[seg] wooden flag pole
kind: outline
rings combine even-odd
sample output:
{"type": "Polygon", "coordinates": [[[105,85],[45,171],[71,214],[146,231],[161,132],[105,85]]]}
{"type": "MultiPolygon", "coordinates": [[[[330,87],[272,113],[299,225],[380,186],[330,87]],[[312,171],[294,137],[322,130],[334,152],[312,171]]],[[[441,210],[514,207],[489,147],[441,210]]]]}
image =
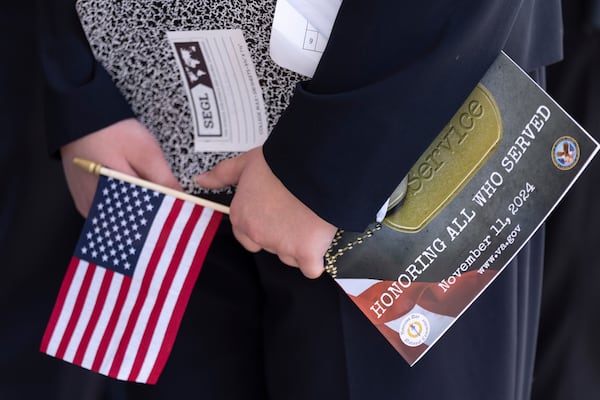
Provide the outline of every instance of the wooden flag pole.
{"type": "Polygon", "coordinates": [[[106,167],[98,163],[79,158],[74,158],[73,163],[88,172],[97,175],[104,175],[118,179],[165,194],[187,201],[189,201],[204,207],[208,207],[225,214],[229,214],[229,207],[212,201],[195,196],[144,180],[106,167]]]}

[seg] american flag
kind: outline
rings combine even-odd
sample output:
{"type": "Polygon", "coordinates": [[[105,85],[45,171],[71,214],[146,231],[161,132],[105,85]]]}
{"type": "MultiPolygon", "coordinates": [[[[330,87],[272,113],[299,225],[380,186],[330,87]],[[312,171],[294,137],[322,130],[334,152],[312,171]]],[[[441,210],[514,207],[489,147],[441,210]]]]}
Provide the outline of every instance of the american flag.
{"type": "Polygon", "coordinates": [[[429,282],[413,282],[408,288],[395,286],[403,292],[393,292],[387,291],[396,281],[386,281],[374,279],[348,278],[335,278],[337,282],[351,299],[395,349],[412,365],[422,356],[427,348],[432,345],[451,325],[484,287],[488,285],[497,272],[491,269],[484,274],[480,274],[475,270],[464,272],[448,292],[442,292],[438,286],[439,281],[429,282]],[[420,340],[409,343],[402,339],[403,327],[411,328],[412,324],[407,323],[414,314],[423,316],[428,322],[427,334],[422,336],[420,340]]]}
{"type": "Polygon", "coordinates": [[[117,379],[147,383],[156,383],[169,355],[191,292],[222,215],[216,211],[113,178],[101,176],[93,202],[62,285],[41,344],[41,351],[66,361],[117,379]]]}

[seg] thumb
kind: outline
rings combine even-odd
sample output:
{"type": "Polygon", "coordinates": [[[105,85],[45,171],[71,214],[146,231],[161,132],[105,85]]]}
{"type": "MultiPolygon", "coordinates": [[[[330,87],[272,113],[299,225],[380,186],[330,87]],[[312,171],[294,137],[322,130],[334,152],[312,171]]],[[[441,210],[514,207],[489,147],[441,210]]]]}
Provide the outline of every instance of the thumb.
{"type": "Polygon", "coordinates": [[[298,267],[301,271],[304,276],[311,279],[315,279],[321,276],[324,271],[324,263],[323,258],[308,257],[298,259],[298,267]]]}
{"type": "Polygon", "coordinates": [[[216,165],[213,169],[194,177],[194,181],[200,186],[207,189],[217,189],[237,184],[243,168],[244,161],[244,156],[242,155],[226,160],[222,161],[216,165]]]}

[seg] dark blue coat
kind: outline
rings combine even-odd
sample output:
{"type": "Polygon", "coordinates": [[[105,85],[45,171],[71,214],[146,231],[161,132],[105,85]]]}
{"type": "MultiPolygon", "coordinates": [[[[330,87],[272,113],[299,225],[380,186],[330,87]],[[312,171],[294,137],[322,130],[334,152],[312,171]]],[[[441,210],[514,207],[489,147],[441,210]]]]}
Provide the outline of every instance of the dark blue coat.
{"type": "MultiPolygon", "coordinates": [[[[416,159],[446,123],[503,48],[530,72],[561,58],[561,21],[559,0],[420,1],[344,0],[328,45],[313,79],[300,85],[263,149],[271,169],[296,196],[327,220],[345,229],[362,230],[416,159]],[[397,149],[411,149],[400,157],[397,149]]],[[[275,399],[337,398],[370,399],[389,398],[526,400],[530,394],[542,276],[543,235],[536,235],[505,271],[415,367],[410,368],[343,294],[337,306],[335,284],[326,276],[309,284],[297,271],[278,266],[276,258],[263,254],[256,255],[257,275],[243,280],[248,290],[260,297],[248,320],[260,319],[262,324],[256,333],[265,340],[255,354],[264,354],[268,391],[275,399]]],[[[45,8],[41,52],[48,88],[51,149],[133,114],[100,65],[93,58],[78,23],[72,1],[41,1],[45,8]]],[[[210,291],[210,273],[219,274],[229,262],[213,268],[221,260],[228,260],[232,253],[218,255],[214,244],[200,281],[198,304],[208,304],[199,300],[210,291]]],[[[200,335],[209,329],[194,308],[193,298],[187,322],[197,317],[200,335]]],[[[238,329],[227,339],[236,344],[250,337],[249,323],[241,333],[238,329]]],[[[173,366],[186,359],[186,349],[173,352],[173,366]]],[[[248,377],[263,376],[262,370],[247,369],[248,377]]],[[[182,327],[181,336],[195,324],[182,327]]],[[[187,344],[202,343],[194,336],[187,344]]],[[[242,289],[226,293],[231,297],[242,289]]]]}

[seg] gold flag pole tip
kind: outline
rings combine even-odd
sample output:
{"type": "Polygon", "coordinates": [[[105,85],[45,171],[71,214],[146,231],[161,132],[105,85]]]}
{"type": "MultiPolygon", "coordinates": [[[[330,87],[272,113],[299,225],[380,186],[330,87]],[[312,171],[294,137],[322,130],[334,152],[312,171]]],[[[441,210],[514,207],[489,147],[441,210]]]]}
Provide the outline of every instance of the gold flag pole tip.
{"type": "Polygon", "coordinates": [[[84,170],[88,172],[96,175],[100,175],[100,170],[102,167],[102,165],[94,162],[76,157],[74,158],[73,159],[73,163],[84,170]]]}

